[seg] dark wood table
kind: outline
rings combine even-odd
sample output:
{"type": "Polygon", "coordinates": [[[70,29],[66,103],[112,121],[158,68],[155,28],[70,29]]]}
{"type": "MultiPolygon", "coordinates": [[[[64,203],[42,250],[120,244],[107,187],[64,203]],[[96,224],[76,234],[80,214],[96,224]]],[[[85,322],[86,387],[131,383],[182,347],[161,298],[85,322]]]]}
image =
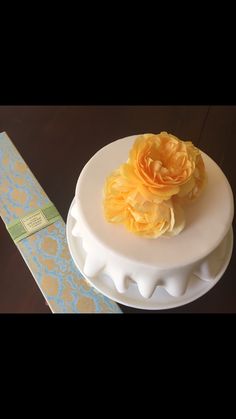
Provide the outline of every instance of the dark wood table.
{"type": "MultiPolygon", "coordinates": [[[[6,131],[50,198],[55,204],[65,221],[74,194],[76,182],[80,172],[84,165],[98,149],[112,141],[129,135],[147,132],[157,133],[164,130],[172,133],[185,140],[189,139],[214,159],[224,171],[234,192],[236,184],[236,106],[216,106],[43,106],[14,106],[8,107],[0,106],[0,132],[6,131]]],[[[29,270],[7,232],[4,223],[0,220],[0,313],[51,313],[29,270]]],[[[194,302],[178,308],[164,311],[166,313],[236,313],[236,260],[234,252],[229,266],[223,277],[212,290],[194,302]]],[[[124,312],[148,312],[121,306],[124,312]]]]}

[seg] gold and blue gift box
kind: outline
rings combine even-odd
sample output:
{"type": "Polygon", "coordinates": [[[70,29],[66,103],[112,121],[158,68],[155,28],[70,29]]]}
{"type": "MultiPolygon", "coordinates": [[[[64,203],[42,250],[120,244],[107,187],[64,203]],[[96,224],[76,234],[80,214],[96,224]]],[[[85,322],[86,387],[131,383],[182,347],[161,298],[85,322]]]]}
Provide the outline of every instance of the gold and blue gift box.
{"type": "Polygon", "coordinates": [[[2,132],[0,136],[0,214],[12,238],[45,298],[53,313],[121,313],[119,306],[111,300],[99,293],[89,285],[75,266],[69,252],[66,237],[65,224],[59,213],[42,188],[6,133],[2,132]]]}

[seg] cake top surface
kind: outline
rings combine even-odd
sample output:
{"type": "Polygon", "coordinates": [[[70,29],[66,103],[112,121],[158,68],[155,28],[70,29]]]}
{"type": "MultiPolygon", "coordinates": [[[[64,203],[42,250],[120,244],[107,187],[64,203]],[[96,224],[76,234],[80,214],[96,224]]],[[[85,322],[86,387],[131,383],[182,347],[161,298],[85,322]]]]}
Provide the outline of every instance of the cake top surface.
{"type": "Polygon", "coordinates": [[[84,167],[77,182],[76,191],[76,200],[81,220],[92,238],[110,251],[137,262],[165,269],[186,265],[203,258],[216,248],[228,231],[233,219],[233,198],[230,186],[225,176],[217,164],[208,156],[201,151],[208,178],[207,185],[198,199],[185,207],[186,224],[184,230],[178,235],[174,237],[160,237],[155,240],[136,236],[126,230],[124,226],[108,223],[104,217],[102,202],[103,187],[106,177],[117,167],[125,161],[132,145],[137,136],[133,135],[113,142],[104,147],[95,154],[84,167]]]}

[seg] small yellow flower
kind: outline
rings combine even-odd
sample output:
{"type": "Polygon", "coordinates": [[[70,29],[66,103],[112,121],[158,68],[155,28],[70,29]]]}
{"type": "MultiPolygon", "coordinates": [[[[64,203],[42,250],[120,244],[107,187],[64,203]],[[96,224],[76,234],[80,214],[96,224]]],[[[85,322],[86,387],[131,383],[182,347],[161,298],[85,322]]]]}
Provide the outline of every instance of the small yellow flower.
{"type": "Polygon", "coordinates": [[[185,222],[183,212],[180,207],[172,202],[172,200],[164,201],[159,203],[146,201],[136,188],[130,188],[125,179],[121,176],[119,171],[116,171],[107,179],[104,190],[104,211],[107,221],[118,224],[123,223],[129,231],[141,236],[151,238],[155,238],[162,235],[169,236],[177,235],[184,227],[185,222]]]}

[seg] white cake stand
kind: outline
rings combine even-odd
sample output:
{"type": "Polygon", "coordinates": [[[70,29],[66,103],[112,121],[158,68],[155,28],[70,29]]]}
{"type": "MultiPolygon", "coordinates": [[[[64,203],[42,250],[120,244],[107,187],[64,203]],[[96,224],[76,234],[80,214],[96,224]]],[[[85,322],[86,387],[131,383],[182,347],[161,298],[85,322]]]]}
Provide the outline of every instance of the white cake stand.
{"type": "Polygon", "coordinates": [[[113,282],[109,277],[102,273],[92,278],[88,278],[83,272],[83,268],[85,261],[86,254],[82,246],[82,240],[78,237],[72,236],[72,231],[76,224],[75,220],[70,213],[74,203],[73,199],[67,218],[66,231],[68,244],[71,256],[76,266],[91,286],[109,298],[124,305],[136,308],[151,310],[160,310],[173,308],[187,304],[197,299],[206,293],[215,286],[217,282],[221,279],[229,263],[231,257],[233,246],[233,231],[231,227],[222,244],[225,248],[225,254],[221,264],[220,270],[213,280],[205,281],[199,279],[196,275],[192,275],[185,294],[179,297],[172,297],[163,287],[157,287],[150,299],[146,299],[141,296],[135,283],[131,283],[125,293],[119,293],[116,288],[113,282]]]}
{"type": "Polygon", "coordinates": [[[77,182],[74,200],[68,215],[67,228],[67,235],[70,251],[76,265],[87,280],[99,291],[110,298],[122,304],[138,308],[155,310],[176,307],[190,302],[204,294],[212,288],[222,276],[229,262],[231,256],[233,243],[232,223],[234,208],[232,191],[224,174],[218,165],[208,156],[202,152],[202,156],[205,164],[208,177],[208,182],[201,196],[193,203],[185,207],[186,226],[180,234],[169,239],[161,237],[153,240],[137,237],[126,230],[124,226],[108,223],[105,219],[102,208],[102,191],[106,177],[116,168],[126,160],[136,136],[131,136],[113,142],[104,147],[93,156],[84,167],[77,182]]]}

